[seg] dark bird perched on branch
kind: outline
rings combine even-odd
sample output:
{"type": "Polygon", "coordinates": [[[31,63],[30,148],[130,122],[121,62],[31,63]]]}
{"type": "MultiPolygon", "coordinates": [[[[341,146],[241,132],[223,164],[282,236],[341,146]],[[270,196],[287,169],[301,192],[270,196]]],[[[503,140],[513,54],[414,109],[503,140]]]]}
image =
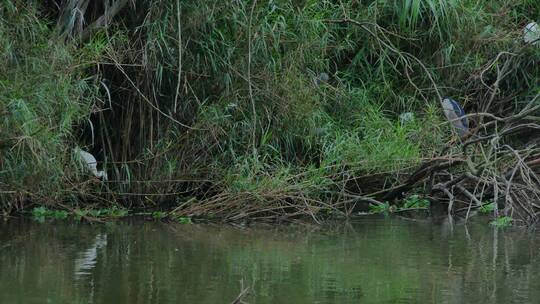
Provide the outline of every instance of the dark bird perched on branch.
{"type": "Polygon", "coordinates": [[[469,134],[469,123],[465,112],[458,102],[449,97],[445,97],[442,101],[442,105],[445,116],[450,121],[460,137],[462,137],[469,134]]]}

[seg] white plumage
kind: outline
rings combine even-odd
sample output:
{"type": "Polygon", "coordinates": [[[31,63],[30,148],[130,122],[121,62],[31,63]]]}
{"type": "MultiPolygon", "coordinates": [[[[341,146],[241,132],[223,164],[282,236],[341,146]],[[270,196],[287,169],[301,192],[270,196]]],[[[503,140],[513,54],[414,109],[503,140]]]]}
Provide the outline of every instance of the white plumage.
{"type": "Polygon", "coordinates": [[[100,178],[103,180],[107,180],[107,173],[104,171],[98,171],[97,168],[97,161],[94,156],[90,153],[81,149],[77,146],[74,151],[79,159],[84,162],[87,168],[92,174],[98,178],[100,178]]]}
{"type": "Polygon", "coordinates": [[[523,34],[524,34],[523,38],[525,43],[531,43],[536,46],[540,46],[540,26],[535,22],[530,22],[532,23],[527,24],[523,30],[523,34]]]}
{"type": "Polygon", "coordinates": [[[399,115],[399,117],[400,121],[405,123],[409,122],[414,121],[415,117],[414,118],[414,113],[410,112],[405,112],[399,115]]]}

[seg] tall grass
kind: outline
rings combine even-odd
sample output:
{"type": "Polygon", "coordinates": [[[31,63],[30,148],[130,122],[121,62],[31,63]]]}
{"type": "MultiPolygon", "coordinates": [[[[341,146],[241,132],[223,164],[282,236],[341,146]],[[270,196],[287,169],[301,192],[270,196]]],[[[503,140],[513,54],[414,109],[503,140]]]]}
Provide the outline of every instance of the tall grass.
{"type": "Polygon", "coordinates": [[[3,117],[0,123],[0,186],[2,205],[9,207],[15,203],[29,199],[36,202],[53,202],[63,196],[63,192],[70,180],[83,171],[72,163],[71,152],[77,141],[78,130],[74,126],[88,123],[88,118],[96,103],[95,96],[95,80],[82,72],[80,52],[72,45],[62,43],[50,28],[50,24],[39,16],[38,5],[24,5],[20,2],[4,1],[0,8],[0,111],[3,117]]]}

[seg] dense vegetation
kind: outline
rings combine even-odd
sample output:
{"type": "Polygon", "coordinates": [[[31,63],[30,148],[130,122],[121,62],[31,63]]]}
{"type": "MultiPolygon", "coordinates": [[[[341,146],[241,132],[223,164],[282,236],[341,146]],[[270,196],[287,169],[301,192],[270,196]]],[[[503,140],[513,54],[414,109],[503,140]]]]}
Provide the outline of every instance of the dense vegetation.
{"type": "Polygon", "coordinates": [[[132,209],[164,209],[186,216],[214,216],[227,220],[271,218],[308,215],[316,219],[328,213],[348,213],[366,206],[390,206],[416,194],[429,199],[434,204],[449,203],[448,211],[475,208],[490,203],[495,216],[512,216],[527,222],[535,221],[540,194],[534,169],[540,152],[535,134],[540,112],[540,48],[523,42],[522,29],[528,22],[540,20],[540,3],[536,0],[474,1],[470,0],[300,1],[284,0],[250,1],[126,1],[33,1],[1,0],[0,5],[0,114],[0,205],[6,214],[36,203],[66,208],[86,208],[92,204],[119,205],[132,209]],[[453,96],[469,113],[474,136],[459,140],[441,113],[441,96],[453,96]],[[92,177],[73,155],[77,145],[93,153],[110,178],[105,182],[92,177]],[[411,112],[413,119],[400,119],[401,114],[411,112]],[[319,79],[323,72],[330,76],[327,82],[319,79]]]}

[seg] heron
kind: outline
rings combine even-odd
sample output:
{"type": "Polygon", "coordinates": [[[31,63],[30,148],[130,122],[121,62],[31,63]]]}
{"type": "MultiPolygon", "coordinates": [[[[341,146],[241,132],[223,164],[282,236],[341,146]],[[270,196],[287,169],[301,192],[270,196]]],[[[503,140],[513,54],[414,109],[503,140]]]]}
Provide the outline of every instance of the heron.
{"type": "Polygon", "coordinates": [[[324,72],[323,72],[318,75],[314,77],[313,78],[313,83],[317,86],[319,86],[323,84],[328,82],[330,78],[328,74],[324,72]]]}
{"type": "Polygon", "coordinates": [[[469,134],[469,123],[465,112],[458,102],[449,97],[445,97],[442,101],[442,105],[444,113],[446,117],[451,123],[457,132],[460,137],[462,137],[469,134]]]}
{"type": "Polygon", "coordinates": [[[530,43],[536,46],[540,46],[540,26],[535,22],[531,22],[524,27],[523,32],[523,36],[524,42],[528,44],[530,43]]]}
{"type": "Polygon", "coordinates": [[[97,168],[97,161],[95,157],[90,153],[81,149],[77,146],[74,150],[79,159],[85,163],[88,170],[96,177],[105,181],[108,179],[107,174],[106,172],[102,170],[98,171],[97,168]]]}

